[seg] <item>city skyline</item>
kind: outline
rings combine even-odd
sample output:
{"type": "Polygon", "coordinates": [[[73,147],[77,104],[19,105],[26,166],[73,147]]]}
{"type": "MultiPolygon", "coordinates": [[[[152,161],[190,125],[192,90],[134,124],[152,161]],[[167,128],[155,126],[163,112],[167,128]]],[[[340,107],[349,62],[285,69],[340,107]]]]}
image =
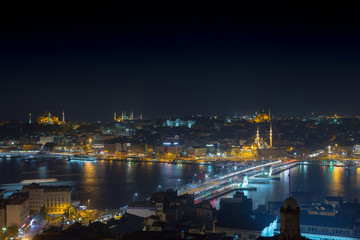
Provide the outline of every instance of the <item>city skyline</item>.
{"type": "Polygon", "coordinates": [[[1,5],[0,16],[0,239],[48,240],[53,239],[192,239],[243,240],[296,239],[360,239],[360,107],[359,91],[360,87],[360,17],[357,5],[343,2],[285,1],[194,0],[148,1],[132,1],[70,2],[8,2],[1,5]]]}

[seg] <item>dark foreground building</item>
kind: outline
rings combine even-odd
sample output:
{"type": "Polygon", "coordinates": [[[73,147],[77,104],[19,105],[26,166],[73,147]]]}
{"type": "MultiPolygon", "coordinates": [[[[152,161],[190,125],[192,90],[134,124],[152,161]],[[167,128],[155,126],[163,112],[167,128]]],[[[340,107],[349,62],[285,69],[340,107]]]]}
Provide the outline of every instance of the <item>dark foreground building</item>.
{"type": "MultiPolygon", "coordinates": [[[[47,230],[33,238],[36,240],[50,240],[54,239],[58,240],[67,239],[79,240],[108,239],[117,239],[121,240],[134,239],[141,239],[172,240],[191,239],[198,240],[218,240],[263,239],[297,240],[308,239],[300,235],[300,209],[297,204],[296,200],[292,198],[288,198],[284,202],[280,210],[281,222],[280,234],[270,237],[255,237],[255,235],[245,235],[230,236],[223,232],[205,231],[201,233],[196,233],[189,231],[176,229],[172,230],[170,229],[159,231],[154,230],[152,231],[147,230],[146,225],[146,219],[132,214],[125,214],[121,220],[111,220],[106,224],[98,222],[92,223],[88,226],[84,226],[79,223],[75,223],[68,229],[63,231],[55,228],[47,230]]],[[[245,205],[247,201],[244,201],[245,205]]]]}

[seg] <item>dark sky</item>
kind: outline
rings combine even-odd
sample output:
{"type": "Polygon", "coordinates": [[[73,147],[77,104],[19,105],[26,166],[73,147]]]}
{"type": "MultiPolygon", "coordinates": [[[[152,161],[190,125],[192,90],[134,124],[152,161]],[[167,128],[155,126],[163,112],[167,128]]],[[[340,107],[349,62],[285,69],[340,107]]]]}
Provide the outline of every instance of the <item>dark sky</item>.
{"type": "Polygon", "coordinates": [[[163,2],[149,1],[117,1],[132,2],[125,5],[109,3],[100,5],[79,4],[37,5],[24,5],[2,6],[0,12],[0,69],[1,89],[0,120],[14,119],[26,121],[29,111],[35,116],[49,110],[59,116],[64,108],[68,120],[111,120],[113,111],[132,110],[137,114],[142,112],[145,117],[159,117],[190,114],[220,114],[249,113],[271,107],[273,113],[285,115],[314,113],[319,114],[360,114],[359,82],[360,24],[358,9],[354,6],[321,4],[313,5],[312,1],[286,2],[256,1],[172,1],[163,2]]]}

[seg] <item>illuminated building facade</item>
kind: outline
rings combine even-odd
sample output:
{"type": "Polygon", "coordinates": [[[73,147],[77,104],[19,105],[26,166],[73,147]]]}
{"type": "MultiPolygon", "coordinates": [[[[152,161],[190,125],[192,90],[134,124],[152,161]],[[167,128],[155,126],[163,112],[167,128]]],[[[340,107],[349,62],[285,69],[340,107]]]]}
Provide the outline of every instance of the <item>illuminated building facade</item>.
{"type": "MultiPolygon", "coordinates": [[[[133,111],[132,113],[131,111],[130,115],[126,115],[126,112],[123,111],[121,115],[122,116],[117,116],[117,114],[118,113],[114,112],[114,116],[113,120],[116,122],[122,122],[126,120],[131,120],[129,121],[135,120],[134,115],[133,111]]],[[[142,115],[140,112],[139,119],[140,120],[142,120],[142,115]]]]}
{"type": "Polygon", "coordinates": [[[257,149],[272,148],[273,146],[273,141],[272,136],[273,138],[272,127],[270,110],[269,108],[269,114],[263,113],[261,113],[257,114],[256,118],[255,118],[251,121],[257,123],[265,122],[269,122],[269,128],[270,126],[269,133],[269,144],[268,144],[263,140],[265,139],[260,138],[259,130],[259,126],[257,127],[257,131],[255,141],[253,145],[250,147],[253,149],[257,149]]]}
{"type": "Polygon", "coordinates": [[[58,124],[58,125],[66,123],[65,122],[65,116],[63,111],[63,121],[59,121],[59,118],[53,115],[49,112],[49,113],[42,115],[38,117],[37,122],[40,124],[47,124],[49,125],[58,124]]]}
{"type": "Polygon", "coordinates": [[[270,116],[270,112],[269,110],[269,114],[265,113],[266,112],[261,112],[257,114],[255,118],[250,121],[257,123],[266,122],[270,122],[271,118],[270,116]]]}
{"type": "Polygon", "coordinates": [[[29,192],[29,207],[30,213],[37,213],[41,208],[44,204],[48,214],[51,215],[59,216],[65,213],[66,209],[70,206],[71,202],[71,186],[42,186],[38,184],[34,184],[28,185],[23,187],[22,192],[29,192]]]}
{"type": "Polygon", "coordinates": [[[196,122],[197,121],[189,120],[185,120],[178,119],[174,120],[167,120],[166,123],[167,126],[173,127],[188,126],[186,127],[191,128],[196,122]]]}

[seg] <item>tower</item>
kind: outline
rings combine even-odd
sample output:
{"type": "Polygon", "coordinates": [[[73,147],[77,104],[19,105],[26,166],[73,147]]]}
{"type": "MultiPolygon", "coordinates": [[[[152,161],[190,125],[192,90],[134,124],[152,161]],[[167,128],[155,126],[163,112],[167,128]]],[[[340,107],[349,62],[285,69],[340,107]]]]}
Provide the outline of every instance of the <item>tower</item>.
{"type": "Polygon", "coordinates": [[[260,142],[259,129],[259,125],[257,128],[257,132],[255,142],[256,143],[258,148],[260,147],[260,142]]]}
{"type": "Polygon", "coordinates": [[[31,113],[29,113],[29,123],[30,125],[32,120],[31,119],[31,113]]]}
{"type": "Polygon", "coordinates": [[[140,113],[140,120],[142,120],[142,113],[140,113]]]}
{"type": "Polygon", "coordinates": [[[130,119],[130,120],[134,120],[133,117],[133,112],[131,112],[130,119]]]}
{"type": "Polygon", "coordinates": [[[124,111],[122,111],[121,120],[122,121],[124,121],[124,111]]]}
{"type": "Polygon", "coordinates": [[[280,240],[294,239],[295,240],[300,239],[298,240],[302,239],[300,232],[300,209],[297,204],[296,200],[294,198],[288,197],[284,202],[280,210],[280,218],[281,222],[280,235],[280,240]]]}
{"type": "Polygon", "coordinates": [[[65,114],[63,109],[62,116],[62,121],[65,125],[65,114]]]}
{"type": "Polygon", "coordinates": [[[51,113],[49,111],[48,118],[48,124],[52,125],[50,124],[52,124],[51,117],[51,113]]]}
{"type": "Polygon", "coordinates": [[[269,116],[270,130],[269,134],[270,142],[269,147],[272,148],[272,125],[271,118],[270,107],[269,109],[269,116]]]}

